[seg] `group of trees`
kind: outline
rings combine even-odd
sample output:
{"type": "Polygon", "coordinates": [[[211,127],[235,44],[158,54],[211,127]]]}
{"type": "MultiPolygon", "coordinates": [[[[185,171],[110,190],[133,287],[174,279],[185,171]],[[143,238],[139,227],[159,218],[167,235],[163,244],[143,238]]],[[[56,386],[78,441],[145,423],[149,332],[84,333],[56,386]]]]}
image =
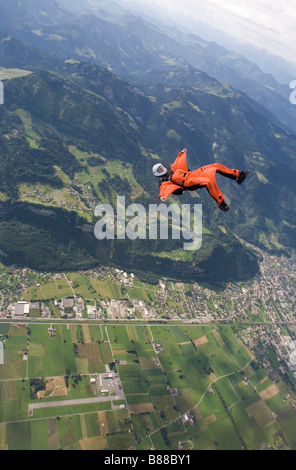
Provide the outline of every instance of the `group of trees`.
{"type": "Polygon", "coordinates": [[[45,380],[44,378],[32,378],[34,379],[30,379],[30,398],[32,399],[36,399],[37,397],[38,392],[41,391],[45,390],[46,387],[45,380]]]}
{"type": "Polygon", "coordinates": [[[70,383],[70,379],[74,380],[73,381],[71,385],[74,389],[78,384],[78,383],[82,381],[82,378],[80,374],[75,375],[71,375],[71,373],[70,369],[66,369],[65,371],[65,375],[64,377],[66,388],[69,388],[70,383]]]}

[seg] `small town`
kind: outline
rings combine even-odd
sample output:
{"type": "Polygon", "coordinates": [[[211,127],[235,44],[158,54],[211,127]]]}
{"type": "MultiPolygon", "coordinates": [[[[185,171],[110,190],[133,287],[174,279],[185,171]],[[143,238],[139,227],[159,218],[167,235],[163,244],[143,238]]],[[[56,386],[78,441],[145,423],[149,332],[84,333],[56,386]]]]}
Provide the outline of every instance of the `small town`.
{"type": "Polygon", "coordinates": [[[143,283],[137,279],[135,275],[116,268],[104,267],[76,273],[41,273],[33,270],[1,267],[0,276],[0,320],[19,323],[39,320],[54,321],[59,320],[87,322],[111,322],[115,321],[146,322],[180,322],[186,324],[231,324],[243,327],[240,337],[244,344],[261,359],[261,364],[275,376],[285,370],[271,368],[266,351],[271,348],[277,355],[279,362],[283,362],[296,379],[296,320],[294,316],[296,305],[295,285],[296,281],[295,267],[296,257],[274,256],[257,249],[261,256],[260,271],[252,281],[244,283],[228,283],[225,289],[214,290],[201,284],[187,284],[160,278],[158,285],[143,283]]]}

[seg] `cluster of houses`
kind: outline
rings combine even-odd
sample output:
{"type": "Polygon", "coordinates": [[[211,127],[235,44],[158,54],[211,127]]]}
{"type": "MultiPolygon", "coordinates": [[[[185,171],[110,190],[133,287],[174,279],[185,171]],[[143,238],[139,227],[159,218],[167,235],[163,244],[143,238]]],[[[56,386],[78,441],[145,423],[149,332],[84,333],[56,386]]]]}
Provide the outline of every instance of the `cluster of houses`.
{"type": "MultiPolygon", "coordinates": [[[[9,318],[23,319],[32,315],[32,311],[36,311],[41,312],[42,317],[51,317],[50,309],[39,302],[18,301],[18,302],[9,304],[6,310],[2,311],[2,317],[9,318]]],[[[83,317],[83,311],[85,307],[83,298],[80,297],[70,298],[59,299],[54,302],[58,308],[62,317],[82,319],[83,317]]],[[[100,318],[102,313],[102,308],[97,309],[96,305],[87,305],[87,319],[93,319],[100,318]]]]}
{"type": "Polygon", "coordinates": [[[162,347],[162,343],[159,341],[157,341],[153,343],[154,349],[156,353],[157,353],[161,352],[163,348],[162,347]]]}

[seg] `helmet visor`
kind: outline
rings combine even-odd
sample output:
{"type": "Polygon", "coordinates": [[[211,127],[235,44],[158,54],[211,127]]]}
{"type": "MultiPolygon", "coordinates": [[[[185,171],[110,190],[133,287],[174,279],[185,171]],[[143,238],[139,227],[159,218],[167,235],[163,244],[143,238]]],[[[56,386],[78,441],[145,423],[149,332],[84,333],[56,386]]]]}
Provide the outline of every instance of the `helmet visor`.
{"type": "Polygon", "coordinates": [[[160,175],[164,175],[162,174],[166,173],[167,170],[166,169],[163,165],[161,165],[157,167],[156,172],[160,175]]]}
{"type": "Polygon", "coordinates": [[[167,173],[167,169],[160,163],[159,163],[155,165],[154,164],[153,170],[153,174],[156,176],[162,176],[166,174],[167,173]]]}
{"type": "Polygon", "coordinates": [[[157,173],[162,173],[167,170],[166,169],[163,165],[160,165],[157,169],[157,173]]]}

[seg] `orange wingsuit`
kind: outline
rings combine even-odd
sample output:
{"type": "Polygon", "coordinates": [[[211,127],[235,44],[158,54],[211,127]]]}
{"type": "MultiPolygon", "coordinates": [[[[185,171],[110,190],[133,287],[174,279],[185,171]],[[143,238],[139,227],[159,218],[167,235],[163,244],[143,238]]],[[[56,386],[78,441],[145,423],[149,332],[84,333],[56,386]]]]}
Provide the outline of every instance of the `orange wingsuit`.
{"type": "Polygon", "coordinates": [[[184,190],[193,190],[206,187],[212,198],[214,198],[219,206],[225,199],[223,193],[219,190],[215,176],[217,172],[229,178],[236,180],[240,173],[240,171],[235,169],[230,169],[223,165],[218,163],[210,164],[193,171],[188,171],[186,159],[187,153],[185,149],[184,151],[180,152],[176,160],[170,167],[168,171],[168,180],[161,183],[160,188],[159,198],[163,197],[167,198],[177,190],[183,189],[184,190]]]}

